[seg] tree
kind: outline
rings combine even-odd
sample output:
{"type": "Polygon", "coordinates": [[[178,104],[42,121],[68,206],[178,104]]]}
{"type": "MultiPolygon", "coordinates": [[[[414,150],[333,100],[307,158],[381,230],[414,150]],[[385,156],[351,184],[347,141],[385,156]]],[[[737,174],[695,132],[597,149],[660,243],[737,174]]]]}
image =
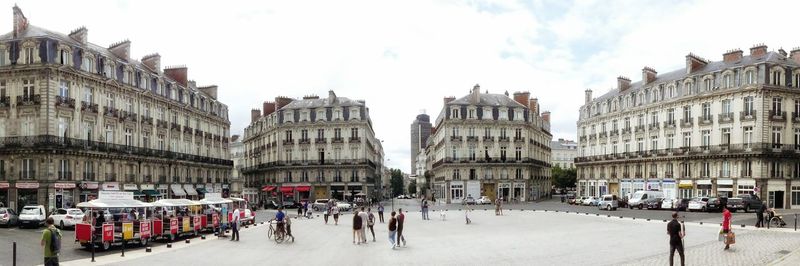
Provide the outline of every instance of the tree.
{"type": "Polygon", "coordinates": [[[391,176],[390,183],[392,191],[392,197],[395,197],[399,195],[403,194],[404,188],[403,183],[403,174],[401,170],[397,169],[390,169],[390,174],[391,176]]]}
{"type": "Polygon", "coordinates": [[[552,168],[552,175],[553,183],[556,187],[561,188],[575,187],[577,180],[577,172],[575,168],[563,169],[557,166],[552,168]]]}
{"type": "Polygon", "coordinates": [[[409,182],[408,188],[407,190],[409,194],[416,194],[417,192],[416,185],[416,180],[411,180],[413,181],[409,182]]]}

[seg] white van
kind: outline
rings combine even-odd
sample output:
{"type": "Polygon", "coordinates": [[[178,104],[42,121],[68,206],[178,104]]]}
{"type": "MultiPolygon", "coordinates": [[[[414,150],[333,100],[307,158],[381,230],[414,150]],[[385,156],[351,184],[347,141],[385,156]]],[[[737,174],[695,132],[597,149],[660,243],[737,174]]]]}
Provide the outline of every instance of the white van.
{"type": "Polygon", "coordinates": [[[27,226],[37,228],[45,225],[46,215],[45,207],[42,205],[25,205],[19,215],[18,222],[20,228],[27,226]]]}
{"type": "Polygon", "coordinates": [[[648,199],[655,198],[663,198],[663,192],[659,191],[638,191],[633,193],[631,197],[628,202],[629,207],[632,209],[636,207],[641,210],[644,206],[644,202],[648,199]]]}

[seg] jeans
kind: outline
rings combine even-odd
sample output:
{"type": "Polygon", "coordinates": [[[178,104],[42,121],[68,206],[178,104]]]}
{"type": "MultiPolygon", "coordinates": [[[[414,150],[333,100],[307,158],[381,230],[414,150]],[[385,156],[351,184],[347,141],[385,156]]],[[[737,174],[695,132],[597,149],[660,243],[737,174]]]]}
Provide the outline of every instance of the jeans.
{"type": "Polygon", "coordinates": [[[238,241],[239,239],[239,232],[238,227],[239,227],[237,223],[233,223],[232,226],[232,232],[231,241],[238,241]]]}
{"type": "Polygon", "coordinates": [[[427,207],[423,207],[422,210],[422,219],[424,220],[428,220],[429,218],[428,213],[428,209],[427,207]]]}
{"type": "Polygon", "coordinates": [[[680,258],[681,264],[683,266],[684,264],[685,257],[684,256],[684,250],[683,245],[682,243],[678,243],[676,244],[670,244],[670,258],[669,256],[670,261],[670,265],[673,265],[674,255],[674,254],[677,249],[680,258]]]}
{"type": "Polygon", "coordinates": [[[394,247],[396,246],[396,242],[395,238],[396,234],[397,231],[389,231],[389,240],[392,245],[392,247],[394,247]]]}
{"type": "Polygon", "coordinates": [[[44,265],[47,266],[58,266],[59,264],[58,257],[45,257],[44,260],[44,265]]]}
{"type": "Polygon", "coordinates": [[[384,218],[383,211],[379,211],[378,214],[380,223],[384,223],[384,218]]]}

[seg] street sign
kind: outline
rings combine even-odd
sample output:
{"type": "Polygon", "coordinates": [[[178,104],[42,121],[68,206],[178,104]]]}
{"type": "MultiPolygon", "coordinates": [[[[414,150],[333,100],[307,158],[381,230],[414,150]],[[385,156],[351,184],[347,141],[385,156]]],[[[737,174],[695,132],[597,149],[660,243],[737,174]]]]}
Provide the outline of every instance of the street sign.
{"type": "Polygon", "coordinates": [[[142,239],[149,238],[151,233],[150,230],[150,221],[148,220],[143,220],[140,224],[140,236],[142,239]]]}
{"type": "Polygon", "coordinates": [[[171,219],[170,220],[170,233],[174,235],[178,233],[178,220],[177,218],[173,218],[171,219]]]}
{"type": "Polygon", "coordinates": [[[133,223],[131,222],[124,222],[126,223],[122,223],[122,230],[123,238],[124,240],[128,240],[133,239],[133,233],[134,235],[133,228],[133,223]]]}
{"type": "Polygon", "coordinates": [[[109,223],[104,223],[102,226],[102,241],[105,242],[113,242],[114,238],[114,228],[113,224],[109,223]]]}

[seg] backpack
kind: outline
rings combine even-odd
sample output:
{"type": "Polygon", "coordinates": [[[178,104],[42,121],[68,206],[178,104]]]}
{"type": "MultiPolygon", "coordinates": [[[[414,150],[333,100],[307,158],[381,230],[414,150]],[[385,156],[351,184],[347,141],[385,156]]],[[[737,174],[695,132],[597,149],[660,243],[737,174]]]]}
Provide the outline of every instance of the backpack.
{"type": "Polygon", "coordinates": [[[60,251],[61,245],[61,237],[57,229],[55,230],[51,229],[47,229],[50,230],[51,235],[50,248],[53,254],[57,255],[60,251]]]}

